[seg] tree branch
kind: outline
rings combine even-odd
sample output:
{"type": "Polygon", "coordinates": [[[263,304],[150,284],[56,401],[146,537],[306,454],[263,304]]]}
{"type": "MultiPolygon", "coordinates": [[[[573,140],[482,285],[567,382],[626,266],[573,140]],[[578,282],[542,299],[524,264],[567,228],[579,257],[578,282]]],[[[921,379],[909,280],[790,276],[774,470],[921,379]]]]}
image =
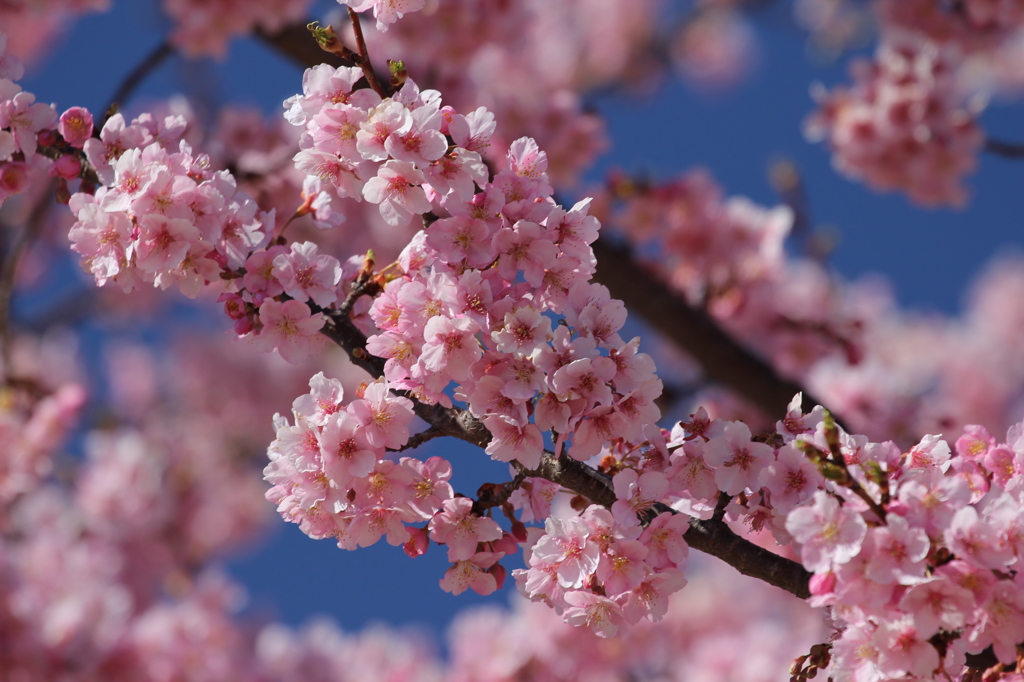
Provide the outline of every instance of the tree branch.
{"type": "MultiPolygon", "coordinates": [[[[690,527],[684,535],[686,542],[695,549],[718,557],[745,575],[759,579],[802,598],[810,596],[808,586],[810,575],[801,565],[762,548],[735,534],[723,521],[689,518],[690,527]]],[[[536,469],[530,470],[514,463],[520,473],[545,479],[564,487],[602,506],[610,508],[617,498],[610,477],[583,463],[562,455],[557,457],[548,451],[536,469]]],[[[429,424],[434,436],[449,435],[484,449],[490,441],[492,435],[483,424],[466,410],[426,404],[403,392],[405,396],[413,400],[415,413],[429,424]]],[[[383,376],[384,360],[369,354],[365,349],[366,338],[347,316],[325,310],[329,323],[321,332],[346,351],[354,363],[376,377],[383,376]]],[[[663,505],[658,507],[659,513],[673,510],[663,505]]]]}
{"type": "MultiPolygon", "coordinates": [[[[3,255],[2,271],[0,269],[0,362],[3,382],[13,381],[13,370],[11,354],[11,346],[13,338],[11,314],[11,308],[18,264],[40,230],[45,212],[49,208],[56,182],[50,181],[46,189],[38,196],[23,228],[7,245],[6,251],[3,255]]],[[[11,226],[4,225],[4,232],[13,232],[11,226]]]]}
{"type": "Polygon", "coordinates": [[[983,147],[984,151],[1004,158],[1013,159],[1019,159],[1024,158],[1024,144],[1020,143],[1011,143],[990,138],[986,138],[983,147]]]}
{"type": "MultiPolygon", "coordinates": [[[[630,310],[643,316],[649,324],[695,358],[701,364],[709,378],[722,384],[769,414],[784,414],[794,395],[800,391],[810,404],[823,405],[821,401],[795,382],[783,378],[767,363],[745,348],[727,334],[706,313],[691,306],[671,291],[646,268],[637,263],[628,249],[612,245],[606,237],[601,237],[592,245],[597,262],[595,280],[607,286],[612,296],[622,300],[630,310]]],[[[845,427],[837,416],[835,421],[845,427]]]]}
{"type": "Polygon", "coordinates": [[[322,50],[312,38],[306,23],[285,26],[278,31],[271,33],[259,27],[256,34],[262,41],[292,61],[303,67],[311,67],[325,62],[335,67],[344,66],[355,66],[354,62],[343,59],[337,55],[322,50]]]}
{"type": "Polygon", "coordinates": [[[115,105],[119,106],[129,99],[136,89],[149,74],[174,53],[175,49],[168,41],[164,41],[143,59],[122,81],[104,111],[108,115],[115,105]]]}
{"type": "MultiPolygon", "coordinates": [[[[784,414],[792,397],[799,392],[815,404],[821,404],[799,385],[783,379],[768,365],[732,340],[707,316],[684,303],[648,272],[633,261],[628,251],[613,247],[602,237],[593,246],[599,266],[596,279],[668,337],[697,358],[711,378],[724,384],[769,413],[784,414]]],[[[797,563],[768,551],[738,536],[722,521],[704,521],[692,518],[684,538],[693,549],[716,556],[746,575],[762,580],[802,598],[809,596],[808,583],[810,574],[797,563]]],[[[583,463],[546,453],[539,468],[525,473],[551,481],[606,507],[610,507],[616,499],[610,478],[583,463]]],[[[413,400],[416,414],[439,432],[483,448],[491,441],[491,435],[484,425],[465,410],[424,404],[407,394],[413,400]]],[[[321,332],[345,350],[354,363],[376,377],[383,376],[384,360],[371,355],[365,349],[366,338],[346,316],[324,309],[330,322],[321,332]]],[[[276,50],[308,67],[323,62],[326,56],[308,36],[308,32],[291,27],[272,35],[260,34],[276,50]],[[298,47],[303,43],[311,45],[309,50],[298,47]]]]}

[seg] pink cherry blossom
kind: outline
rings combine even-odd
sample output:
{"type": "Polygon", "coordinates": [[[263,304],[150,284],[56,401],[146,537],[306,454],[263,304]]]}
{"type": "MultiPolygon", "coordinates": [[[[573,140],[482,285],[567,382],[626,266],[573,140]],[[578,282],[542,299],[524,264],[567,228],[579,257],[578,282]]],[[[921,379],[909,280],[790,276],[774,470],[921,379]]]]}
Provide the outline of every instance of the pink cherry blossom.
{"type": "Polygon", "coordinates": [[[305,302],[311,298],[319,307],[328,307],[338,300],[337,286],[341,276],[341,266],[337,259],[332,256],[319,254],[317,245],[312,242],[292,243],[290,253],[283,253],[274,257],[272,274],[280,283],[286,293],[296,300],[305,302]]]}
{"type": "Polygon", "coordinates": [[[407,398],[393,395],[386,382],[377,381],[367,387],[361,400],[354,401],[349,408],[352,414],[358,418],[365,428],[365,436],[370,444],[376,447],[383,447],[391,449],[397,449],[405,445],[409,438],[408,425],[414,415],[411,401],[407,398]]]}
{"type": "Polygon", "coordinates": [[[621,607],[616,602],[589,592],[575,591],[566,594],[565,599],[570,606],[564,613],[564,618],[567,623],[580,626],[586,626],[590,628],[601,637],[613,637],[624,622],[621,607]]]}
{"type": "Polygon", "coordinates": [[[466,589],[471,589],[478,594],[485,595],[491,594],[498,588],[496,578],[486,570],[493,565],[498,556],[488,552],[479,552],[470,559],[456,562],[445,574],[439,583],[442,589],[455,595],[462,594],[466,589]]]}
{"type": "Polygon", "coordinates": [[[557,566],[556,571],[558,582],[562,587],[578,589],[582,587],[587,578],[596,571],[600,556],[600,548],[594,543],[588,541],[590,534],[583,522],[575,518],[561,519],[550,517],[545,521],[545,533],[534,546],[530,559],[530,566],[553,564],[557,566]]]}
{"type": "Polygon", "coordinates": [[[386,162],[378,171],[377,175],[366,182],[363,188],[362,195],[365,200],[379,205],[382,218],[390,225],[400,225],[409,222],[414,214],[422,214],[430,211],[430,205],[421,186],[425,181],[424,175],[409,162],[391,160],[386,162]]]}
{"type": "Polygon", "coordinates": [[[674,514],[667,511],[658,515],[644,530],[640,537],[640,541],[644,543],[649,549],[646,561],[652,568],[657,569],[682,565],[689,552],[688,546],[682,536],[689,527],[687,516],[683,514],[674,514]]]}
{"type": "Polygon", "coordinates": [[[454,562],[469,560],[476,554],[478,544],[502,538],[502,530],[493,519],[479,516],[472,511],[473,502],[466,498],[451,498],[442,504],[443,511],[432,518],[429,524],[430,538],[440,544],[446,544],[448,548],[448,560],[454,562]]]}
{"type": "Polygon", "coordinates": [[[873,550],[869,563],[867,575],[872,579],[881,583],[913,584],[925,578],[925,560],[930,550],[930,544],[926,532],[920,528],[911,528],[905,519],[896,514],[889,514],[886,518],[886,525],[870,529],[865,542],[872,544],[873,550]]]}
{"type": "Polygon", "coordinates": [[[837,499],[821,490],[814,494],[812,506],[800,506],[788,514],[785,525],[786,529],[800,545],[802,564],[810,571],[823,574],[833,566],[849,562],[860,550],[867,528],[865,521],[860,515],[839,504],[837,499]]]}
{"type": "Polygon", "coordinates": [[[777,451],[776,460],[763,469],[758,480],[771,494],[772,506],[781,513],[785,514],[801,503],[810,498],[815,490],[823,486],[824,479],[817,467],[813,465],[805,454],[789,443],[777,451]]]}
{"type": "Polygon", "coordinates": [[[281,303],[268,297],[259,308],[259,317],[262,328],[255,338],[256,346],[265,351],[276,349],[283,358],[293,364],[300,362],[319,349],[323,343],[323,337],[318,333],[324,324],[322,313],[311,314],[309,307],[304,303],[292,300],[281,303]]]}
{"type": "Polygon", "coordinates": [[[71,107],[60,116],[58,130],[65,140],[73,147],[81,149],[86,141],[92,136],[93,128],[93,116],[87,109],[80,107],[71,107]]]}
{"type": "Polygon", "coordinates": [[[442,504],[453,497],[453,490],[449,480],[452,474],[452,468],[450,462],[439,456],[432,456],[424,462],[411,458],[401,458],[400,463],[412,472],[411,497],[408,502],[411,509],[426,519],[433,517],[442,504]]]}
{"type": "Polygon", "coordinates": [[[704,460],[714,468],[715,480],[722,491],[732,495],[738,494],[745,489],[755,490],[759,488],[759,477],[773,460],[774,450],[768,444],[752,442],[749,428],[743,422],[731,422],[725,426],[723,438],[712,439],[704,447],[704,460]]]}
{"type": "Polygon", "coordinates": [[[378,458],[384,452],[370,444],[364,432],[363,425],[352,415],[345,410],[328,416],[324,424],[320,440],[320,448],[324,472],[336,486],[343,489],[349,487],[354,479],[366,477],[373,470],[378,458]]]}
{"type": "Polygon", "coordinates": [[[425,326],[423,335],[424,343],[421,353],[420,360],[424,368],[434,372],[442,372],[456,380],[463,380],[468,378],[471,366],[482,357],[483,352],[476,337],[480,327],[473,320],[465,318],[452,319],[442,316],[431,317],[425,326]]]}
{"type": "Polygon", "coordinates": [[[498,461],[509,462],[515,459],[530,470],[539,466],[543,452],[543,437],[538,427],[533,423],[519,424],[504,415],[489,415],[481,419],[493,436],[485,450],[487,454],[498,461]]]}

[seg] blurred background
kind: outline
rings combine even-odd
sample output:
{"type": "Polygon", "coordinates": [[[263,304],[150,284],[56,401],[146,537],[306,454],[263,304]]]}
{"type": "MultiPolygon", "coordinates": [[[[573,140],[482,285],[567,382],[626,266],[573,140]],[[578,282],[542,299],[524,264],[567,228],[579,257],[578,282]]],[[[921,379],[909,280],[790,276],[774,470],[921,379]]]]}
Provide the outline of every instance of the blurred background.
{"type": "MultiPolygon", "coordinates": [[[[816,258],[841,281],[869,281],[888,290],[898,306],[930,319],[960,316],[976,278],[992,261],[1021,255],[1024,161],[981,153],[977,171],[966,179],[971,198],[964,208],[921,208],[901,193],[883,194],[837,173],[827,147],[807,141],[803,124],[816,108],[811,88],[849,83],[850,60],[872,56],[876,43],[867,2],[821,3],[842,6],[849,16],[816,26],[807,13],[814,2],[766,1],[637,3],[636,12],[655,11],[666,34],[647,62],[637,61],[608,79],[577,79],[578,109],[603,121],[604,133],[588,139],[596,154],[579,160],[556,191],[569,202],[605,188],[609,176],[658,183],[699,167],[707,170],[727,195],[740,195],[769,208],[784,202],[779,178],[800,179],[800,205],[814,238],[791,239],[786,247],[793,256],[804,256],[812,244],[816,258]]],[[[75,315],[95,293],[92,280],[79,272],[75,255],[55,242],[33,261],[47,266],[32,276],[31,258],[15,304],[15,318],[27,328],[71,329],[79,365],[95,393],[115,407],[93,408],[86,421],[137,419],[138,405],[160,406],[155,396],[172,374],[183,395],[208,394],[210,414],[228,420],[234,402],[247,414],[236,418],[254,462],[262,457],[258,444],[272,441],[272,412],[285,412],[317,368],[311,364],[303,378],[277,358],[244,359],[253,349],[229,344],[229,325],[211,299],[188,302],[175,292],[129,297],[105,290],[104,316],[75,315]],[[228,363],[244,378],[240,389],[222,385],[217,373],[228,363]],[[159,365],[173,357],[193,358],[185,369],[159,365]],[[136,371],[152,375],[150,389],[139,389],[136,371]]],[[[245,587],[249,614],[294,625],[325,613],[351,631],[379,621],[394,625],[444,629],[460,610],[479,603],[508,603],[513,581],[491,597],[446,595],[436,584],[449,565],[439,550],[414,560],[384,543],[351,553],[305,537],[295,526],[279,521],[269,503],[253,512],[251,539],[222,558],[227,573],[245,587]]],[[[42,31],[17,33],[20,23],[0,24],[9,35],[8,51],[24,56],[28,69],[21,86],[60,111],[77,104],[101,115],[126,77],[182,26],[168,16],[189,3],[114,2],[111,11],[68,15],[42,31]]],[[[153,108],[162,111],[189,110],[199,125],[215,126],[223,106],[248,110],[231,124],[236,135],[277,129],[284,99],[301,92],[303,67],[260,38],[239,36],[196,46],[186,37],[145,76],[121,108],[129,117],[153,108]]],[[[421,458],[441,453],[455,464],[454,488],[470,494],[484,481],[507,481],[506,469],[460,443],[439,440],[423,449],[421,458]]],[[[1010,90],[980,89],[972,101],[991,100],[978,120],[989,137],[1024,143],[1023,107],[1010,90]]],[[[681,363],[634,318],[630,325],[669,372],[681,363]]],[[[295,3],[294,14],[327,22],[336,2],[295,3]]],[[[371,57],[377,62],[400,49],[400,41],[377,46],[377,33],[368,36],[371,57]]],[[[513,90],[527,66],[513,61],[497,69],[513,90]]],[[[405,56],[410,77],[428,84],[436,74],[405,56]]],[[[203,438],[206,423],[166,438],[203,438]]],[[[540,68],[558,71],[561,57],[553,49],[540,68]]],[[[328,354],[320,368],[330,374],[342,361],[328,354]]],[[[598,35],[594,55],[615,48],[598,35]]],[[[206,141],[224,146],[231,135],[206,135],[206,141]]],[[[671,414],[684,417],[689,404],[679,403],[671,414]]],[[[472,90],[464,87],[458,97],[471,101],[472,90]]],[[[557,42],[558,25],[544,30],[557,42]]]]}

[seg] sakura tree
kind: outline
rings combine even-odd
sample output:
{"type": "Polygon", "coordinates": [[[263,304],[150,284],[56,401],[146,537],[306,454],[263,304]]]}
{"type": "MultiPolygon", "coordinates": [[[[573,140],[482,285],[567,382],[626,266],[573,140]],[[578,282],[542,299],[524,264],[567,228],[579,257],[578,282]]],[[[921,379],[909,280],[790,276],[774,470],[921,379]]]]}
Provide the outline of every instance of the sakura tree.
{"type": "MultiPolygon", "coordinates": [[[[866,281],[845,282],[827,265],[835,245],[812,225],[798,167],[783,161],[771,168],[779,207],[728,196],[708,171],[692,168],[670,178],[587,172],[610,141],[606,123],[586,102],[596,91],[651,88],[671,71],[703,89],[741,82],[754,56],[759,3],[578,0],[349,0],[342,3],[163,1],[167,40],[130,72],[107,109],[36,101],[20,61],[50,47],[55,22],[109,8],[105,2],[52,2],[0,8],[0,194],[5,228],[0,294],[3,451],[0,467],[0,667],[10,680],[573,679],[826,678],[840,681],[1022,679],[1024,580],[1017,567],[1024,548],[1024,363],[1019,342],[1024,263],[1006,258],[988,269],[961,318],[926,317],[899,309],[889,292],[866,281]],[[347,553],[386,542],[398,563],[444,556],[436,590],[488,596],[515,585],[513,610],[467,610],[452,625],[447,659],[420,636],[383,628],[348,636],[326,621],[299,629],[235,615],[243,593],[217,562],[282,520],[347,553]],[[166,97],[135,113],[127,104],[135,89],[173,55],[222,57],[245,34],[303,70],[273,118],[225,104],[215,115],[196,101],[166,97]],[[70,300],[53,294],[70,259],[86,276],[70,300]],[[203,321],[215,310],[222,334],[208,338],[203,321]],[[144,327],[149,344],[118,330],[144,327]]],[[[782,12],[819,55],[846,56],[870,35],[871,49],[851,58],[848,85],[816,85],[802,124],[807,140],[825,142],[841,175],[924,208],[968,206],[968,180],[983,153],[1014,159],[1024,150],[984,130],[986,101],[1018,89],[1024,3],[797,0],[782,12]]]]}

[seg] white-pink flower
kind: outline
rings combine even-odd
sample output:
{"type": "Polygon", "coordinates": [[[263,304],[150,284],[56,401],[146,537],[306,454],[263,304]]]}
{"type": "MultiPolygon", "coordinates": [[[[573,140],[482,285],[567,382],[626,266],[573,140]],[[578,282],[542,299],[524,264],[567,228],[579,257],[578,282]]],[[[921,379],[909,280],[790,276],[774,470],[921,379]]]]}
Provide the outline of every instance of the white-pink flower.
{"type": "Polygon", "coordinates": [[[545,533],[534,546],[530,559],[530,565],[556,564],[558,582],[562,587],[577,589],[582,587],[587,578],[596,571],[600,556],[600,548],[596,543],[588,542],[590,534],[586,525],[578,518],[561,519],[550,517],[545,521],[545,533]]]}
{"type": "Polygon", "coordinates": [[[824,485],[824,479],[819,470],[802,451],[790,444],[786,444],[778,450],[776,460],[770,463],[759,475],[760,484],[771,493],[771,505],[781,514],[787,513],[797,505],[810,498],[814,491],[824,485]]]}
{"type": "Polygon", "coordinates": [[[408,425],[414,416],[412,402],[408,398],[392,395],[386,382],[379,380],[366,388],[362,399],[353,402],[348,408],[364,425],[367,440],[375,447],[384,447],[392,449],[398,449],[407,443],[409,438],[408,425]]]}
{"type": "Polygon", "coordinates": [[[366,437],[363,425],[352,415],[346,411],[340,411],[328,417],[321,433],[320,448],[325,475],[340,489],[347,489],[355,478],[365,477],[372,472],[379,456],[383,456],[383,449],[372,446],[366,437]]]}
{"type": "Polygon", "coordinates": [[[389,225],[399,225],[409,222],[413,215],[427,213],[432,209],[421,186],[425,181],[424,175],[412,163],[390,160],[379,169],[377,175],[366,182],[361,195],[370,203],[378,204],[382,216],[389,225]]]}
{"type": "Polygon", "coordinates": [[[499,540],[503,533],[499,525],[492,519],[475,514],[472,509],[474,503],[468,498],[460,497],[447,500],[442,504],[443,511],[435,515],[429,522],[430,538],[440,544],[446,544],[448,548],[448,560],[453,562],[471,559],[476,554],[478,543],[499,540]]]}
{"type": "Polygon", "coordinates": [[[408,13],[420,10],[425,6],[425,0],[338,0],[340,4],[348,5],[355,11],[363,11],[372,8],[377,22],[377,30],[386,31],[389,25],[408,13]]]}
{"type": "Polygon", "coordinates": [[[823,491],[817,491],[810,506],[800,506],[788,514],[785,525],[786,529],[801,546],[801,560],[807,570],[817,573],[825,573],[835,565],[847,563],[859,553],[868,526],[861,515],[845,506],[841,506],[835,497],[823,491]]]}
{"type": "Polygon", "coordinates": [[[262,350],[269,351],[276,348],[283,359],[293,364],[297,364],[319,349],[325,340],[319,333],[324,323],[322,313],[311,314],[309,307],[304,303],[292,299],[282,303],[268,297],[260,306],[259,315],[262,328],[255,338],[256,345],[262,350]]]}
{"type": "Polygon", "coordinates": [[[470,559],[457,561],[445,574],[440,583],[440,587],[445,591],[457,595],[468,589],[482,595],[492,594],[498,587],[496,577],[487,570],[494,565],[500,555],[489,552],[479,552],[470,559]]]}
{"type": "Polygon", "coordinates": [[[565,601],[572,606],[566,610],[563,617],[566,623],[578,626],[586,626],[592,629],[599,637],[613,637],[624,620],[621,607],[614,601],[587,591],[573,591],[565,594],[565,601]]]}
{"type": "Polygon", "coordinates": [[[538,427],[532,423],[520,424],[505,415],[489,415],[481,419],[491,433],[493,438],[484,451],[498,461],[509,462],[515,459],[530,470],[539,466],[543,452],[543,437],[538,427]]]}
{"type": "Polygon", "coordinates": [[[774,449],[765,443],[752,442],[749,428],[743,422],[728,422],[725,427],[723,436],[709,440],[704,447],[704,460],[714,468],[715,479],[719,489],[731,495],[737,495],[745,489],[756,490],[760,488],[759,477],[761,473],[774,459],[774,449]]]}
{"type": "Polygon", "coordinates": [[[424,343],[419,361],[425,369],[434,372],[442,372],[447,376],[458,381],[468,378],[471,366],[482,357],[483,352],[476,337],[480,326],[474,321],[468,318],[451,319],[441,315],[429,319],[423,332],[424,343]]]}
{"type": "Polygon", "coordinates": [[[341,264],[335,257],[318,253],[318,246],[313,242],[291,243],[291,252],[277,255],[273,261],[272,275],[279,281],[287,294],[296,300],[305,301],[311,299],[320,307],[330,306],[338,300],[337,287],[341,277],[341,264]]]}

